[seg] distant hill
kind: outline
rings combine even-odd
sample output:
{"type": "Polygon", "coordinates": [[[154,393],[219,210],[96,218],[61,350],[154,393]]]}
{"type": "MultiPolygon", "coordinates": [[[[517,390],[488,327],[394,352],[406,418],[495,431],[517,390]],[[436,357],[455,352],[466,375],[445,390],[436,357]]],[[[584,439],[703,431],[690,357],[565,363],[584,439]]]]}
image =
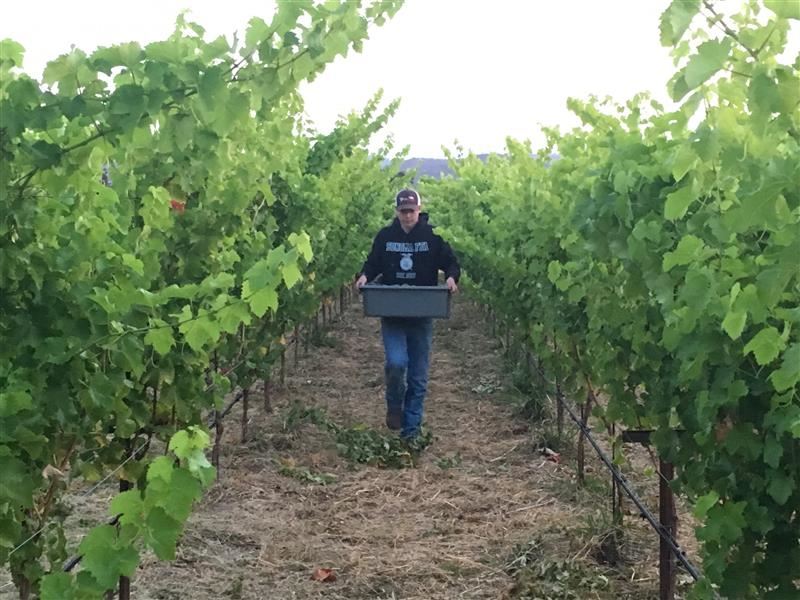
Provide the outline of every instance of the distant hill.
{"type": "Polygon", "coordinates": [[[427,158],[410,158],[402,162],[400,166],[401,171],[408,171],[415,169],[417,173],[417,178],[426,176],[438,179],[444,176],[453,175],[453,170],[449,167],[447,159],[427,158]]]}
{"type": "MultiPolygon", "coordinates": [[[[448,163],[448,159],[417,157],[407,159],[401,163],[400,170],[405,172],[416,168],[417,174],[417,179],[424,176],[432,177],[438,179],[442,177],[454,174],[448,163]]],[[[478,154],[477,157],[481,160],[485,161],[489,154],[478,154]]]]}
{"type": "MultiPolygon", "coordinates": [[[[438,179],[447,176],[453,176],[453,170],[448,166],[448,159],[416,157],[404,160],[399,167],[399,171],[409,171],[416,168],[416,174],[415,181],[422,177],[430,177],[438,179]]],[[[475,155],[484,162],[488,157],[489,153],[475,155]]],[[[552,159],[558,158],[558,155],[553,155],[552,159]]]]}

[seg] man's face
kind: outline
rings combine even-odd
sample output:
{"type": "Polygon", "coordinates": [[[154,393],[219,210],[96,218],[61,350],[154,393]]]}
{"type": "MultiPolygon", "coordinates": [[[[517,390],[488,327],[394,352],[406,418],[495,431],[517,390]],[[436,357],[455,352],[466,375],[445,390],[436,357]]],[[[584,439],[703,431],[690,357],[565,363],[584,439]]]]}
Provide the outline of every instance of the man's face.
{"type": "Polygon", "coordinates": [[[417,223],[419,219],[420,209],[419,205],[412,207],[407,207],[397,208],[396,211],[397,216],[402,227],[407,230],[414,227],[417,223]]]}

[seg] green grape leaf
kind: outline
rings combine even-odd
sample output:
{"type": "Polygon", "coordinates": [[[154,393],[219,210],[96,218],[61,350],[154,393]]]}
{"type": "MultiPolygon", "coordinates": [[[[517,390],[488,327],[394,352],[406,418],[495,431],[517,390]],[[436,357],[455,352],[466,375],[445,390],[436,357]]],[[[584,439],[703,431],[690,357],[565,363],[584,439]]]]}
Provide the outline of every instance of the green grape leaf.
{"type": "Polygon", "coordinates": [[[147,476],[147,481],[150,482],[159,479],[169,482],[171,479],[174,468],[172,460],[168,457],[164,456],[160,456],[153,460],[148,467],[147,476]]]}
{"type": "Polygon", "coordinates": [[[196,284],[176,285],[174,284],[160,290],[155,294],[156,298],[156,304],[160,304],[167,300],[176,298],[189,300],[195,297],[198,291],[198,287],[196,284]]]}
{"type": "Polygon", "coordinates": [[[689,233],[681,239],[674,251],[668,252],[664,255],[662,266],[664,272],[669,272],[673,267],[687,265],[702,258],[705,245],[701,239],[689,233]]]}
{"type": "Polygon", "coordinates": [[[257,17],[253,17],[248,22],[248,26],[245,33],[245,44],[244,48],[245,52],[249,51],[257,46],[261,41],[266,39],[272,31],[263,19],[257,17]]]}
{"type": "Polygon", "coordinates": [[[692,186],[685,186],[674,192],[668,194],[664,209],[664,217],[669,220],[676,220],[681,218],[685,215],[690,204],[695,200],[696,196],[692,186]]]}
{"type": "Polygon", "coordinates": [[[723,330],[727,333],[730,338],[734,340],[739,339],[744,329],[747,319],[747,315],[746,311],[739,311],[731,310],[726,315],[723,321],[722,326],[723,330]]]}
{"type": "Polygon", "coordinates": [[[783,452],[783,447],[779,439],[772,435],[768,435],[764,442],[764,449],[763,451],[765,463],[774,468],[778,468],[783,452]]]}
{"type": "Polygon", "coordinates": [[[549,281],[555,284],[560,278],[562,270],[562,266],[560,262],[556,261],[551,261],[548,265],[547,272],[549,281]]]}
{"type": "Polygon", "coordinates": [[[781,367],[773,372],[770,378],[777,392],[784,392],[795,386],[800,380],[800,343],[794,343],[783,353],[783,359],[781,367]]]}
{"type": "Polygon", "coordinates": [[[777,267],[767,268],[760,272],[756,278],[759,299],[769,308],[776,306],[781,300],[782,295],[792,279],[795,275],[797,264],[793,265],[788,262],[777,267]]]}
{"type": "Polygon", "coordinates": [[[780,17],[790,19],[796,19],[800,20],[800,0],[765,0],[764,5],[780,17]]]}
{"type": "Polygon", "coordinates": [[[145,91],[143,87],[135,84],[126,84],[115,89],[110,98],[109,103],[109,112],[116,117],[111,121],[123,128],[129,128],[135,126],[139,121],[146,110],[146,104],[145,91]]]}
{"type": "Polygon", "coordinates": [[[235,333],[241,324],[249,325],[252,320],[251,315],[247,308],[246,304],[240,301],[235,301],[220,309],[216,314],[216,316],[222,330],[228,333],[235,333]]]}
{"type": "Polygon", "coordinates": [[[99,71],[110,75],[115,67],[125,65],[130,67],[141,60],[143,51],[140,45],[135,42],[131,42],[107,47],[100,47],[90,55],[90,59],[95,68],[99,71]]]}
{"type": "Polygon", "coordinates": [[[208,434],[197,426],[190,426],[188,429],[175,432],[169,443],[169,449],[184,462],[186,466],[192,474],[199,478],[204,487],[212,482],[215,474],[215,470],[206,457],[204,451],[209,443],[208,434]]]}
{"type": "Polygon", "coordinates": [[[76,598],[72,583],[72,577],[69,573],[61,572],[53,572],[45,575],[42,579],[40,589],[40,596],[41,600],[76,600],[76,598]]]}
{"type": "Polygon", "coordinates": [[[177,541],[182,531],[182,527],[181,523],[170,517],[164,509],[159,506],[155,506],[148,513],[146,519],[146,533],[145,537],[147,545],[151,548],[159,559],[164,560],[174,560],[177,541]]]}
{"type": "Polygon", "coordinates": [[[125,524],[131,524],[137,527],[141,525],[143,514],[143,502],[139,490],[133,489],[122,492],[112,499],[109,508],[109,514],[113,516],[120,514],[120,523],[125,524]]]}
{"type": "Polygon", "coordinates": [[[725,64],[729,57],[732,46],[731,42],[727,37],[721,41],[714,40],[710,40],[703,43],[697,48],[697,53],[692,56],[686,66],[684,74],[685,80],[689,90],[694,89],[706,81],[721,69],[725,64]]]}
{"type": "Polygon", "coordinates": [[[690,90],[690,89],[686,81],[685,70],[684,70],[677,73],[667,84],[668,89],[671,99],[676,102],[680,101],[690,90]]]}
{"type": "Polygon", "coordinates": [[[176,146],[179,150],[184,151],[192,145],[196,133],[195,129],[196,125],[192,119],[186,118],[182,119],[177,119],[174,125],[173,132],[173,138],[176,146]]]}
{"type": "Polygon", "coordinates": [[[746,521],[743,515],[746,502],[728,502],[716,503],[708,510],[704,527],[698,533],[698,537],[704,541],[715,541],[721,543],[730,543],[739,538],[742,532],[742,528],[746,526],[746,521]]]}
{"type": "Polygon", "coordinates": [[[713,278],[709,269],[704,268],[697,270],[692,269],[688,271],[685,278],[685,282],[680,291],[680,296],[693,313],[701,313],[708,304],[711,297],[713,282],[713,278]]]}
{"type": "Polygon", "coordinates": [[[28,472],[25,463],[11,456],[5,456],[0,454],[0,473],[2,473],[2,477],[0,477],[0,502],[12,502],[26,508],[32,507],[33,502],[33,492],[35,485],[35,480],[28,472]]]}
{"type": "Polygon", "coordinates": [[[303,232],[299,234],[291,233],[288,238],[290,244],[297,249],[306,261],[309,262],[313,259],[313,251],[311,245],[310,238],[307,233],[303,232]]]}
{"type": "Polygon", "coordinates": [[[744,232],[751,228],[757,228],[762,229],[775,223],[778,212],[778,204],[781,198],[780,192],[783,188],[783,183],[774,181],[760,187],[754,192],[743,194],[741,198],[741,205],[730,210],[724,214],[723,219],[727,227],[737,233],[744,232]]]}
{"type": "Polygon", "coordinates": [[[9,417],[25,410],[33,409],[33,400],[31,396],[28,392],[19,390],[15,391],[9,391],[0,392],[0,417],[9,417]]]}
{"type": "Polygon", "coordinates": [[[702,520],[706,515],[710,509],[718,503],[720,498],[716,491],[712,491],[699,498],[696,502],[694,508],[694,513],[695,517],[702,520]]]}
{"type": "Polygon", "coordinates": [[[783,473],[778,471],[772,471],[769,478],[770,482],[767,490],[771,497],[780,505],[785,505],[795,488],[795,483],[794,479],[787,476],[783,473]]]}
{"type": "Polygon", "coordinates": [[[205,310],[201,309],[196,318],[183,321],[179,326],[180,333],[183,333],[187,342],[192,349],[197,352],[201,351],[206,344],[211,345],[217,341],[222,333],[218,323],[212,320],[205,310]]]}
{"type": "Polygon", "coordinates": [[[178,431],[171,437],[168,447],[169,450],[175,453],[178,458],[185,459],[189,457],[195,450],[203,450],[208,447],[210,439],[206,432],[196,426],[191,426],[186,429],[178,431]]]}
{"type": "Polygon", "coordinates": [[[683,145],[678,150],[673,159],[672,170],[672,174],[676,182],[680,182],[687,173],[695,167],[699,159],[697,155],[691,147],[683,145]]]}
{"type": "Polygon", "coordinates": [[[773,78],[766,73],[762,71],[753,75],[749,85],[748,92],[751,108],[768,114],[781,111],[781,100],[778,85],[773,78]]]}
{"type": "Polygon", "coordinates": [[[166,189],[162,188],[150,187],[148,193],[143,196],[140,211],[145,225],[155,230],[168,230],[172,225],[170,217],[170,194],[166,189]]]}
{"type": "Polygon", "coordinates": [[[763,329],[751,339],[749,343],[745,346],[743,353],[745,356],[752,352],[756,358],[756,362],[760,365],[764,365],[773,361],[785,347],[786,343],[782,338],[778,330],[771,326],[763,329]]]}
{"type": "Polygon", "coordinates": [[[288,289],[291,288],[303,278],[296,262],[290,262],[283,265],[282,272],[283,278],[288,289]]]}
{"type": "Polygon", "coordinates": [[[225,89],[225,83],[221,67],[210,67],[200,76],[200,80],[198,86],[198,97],[208,110],[213,110],[215,106],[219,105],[221,97],[225,89]]]}
{"type": "Polygon", "coordinates": [[[150,345],[162,356],[168,354],[175,343],[172,331],[172,327],[168,325],[165,321],[155,318],[150,318],[150,329],[147,333],[144,338],[145,343],[150,345]]]}
{"type": "Polygon", "coordinates": [[[7,62],[14,66],[19,67],[23,67],[24,48],[21,44],[9,38],[0,39],[0,64],[7,62]]]}
{"type": "Polygon", "coordinates": [[[690,25],[693,19],[700,9],[700,0],[673,0],[660,17],[660,23],[659,27],[661,45],[667,47],[674,46],[679,42],[690,25]]]}
{"type": "Polygon", "coordinates": [[[81,564],[82,570],[87,570],[99,584],[108,589],[115,588],[118,579],[121,575],[132,576],[139,562],[139,555],[136,549],[118,540],[117,531],[113,526],[103,525],[91,529],[79,546],[79,551],[83,556],[81,564]]]}
{"type": "Polygon", "coordinates": [[[275,290],[268,288],[264,288],[246,298],[255,316],[262,317],[269,308],[274,312],[277,312],[278,306],[278,295],[275,290]]]}
{"type": "Polygon", "coordinates": [[[41,169],[45,169],[57,164],[61,158],[62,152],[61,148],[57,145],[43,140],[39,140],[30,145],[30,150],[33,160],[34,165],[41,169]]]}
{"type": "MultiPolygon", "coordinates": [[[[280,261],[285,257],[285,253],[281,247],[280,249],[274,249],[269,253],[268,257],[257,262],[245,272],[244,277],[245,283],[250,291],[257,291],[265,287],[276,287],[280,277],[279,268],[280,261]]],[[[249,294],[243,291],[243,298],[249,294]]]]}
{"type": "Polygon", "coordinates": [[[202,491],[200,482],[186,469],[180,468],[174,470],[172,478],[167,482],[155,479],[153,484],[147,488],[147,503],[151,506],[160,506],[171,517],[180,522],[186,521],[190,513],[193,503],[201,497],[202,491]]]}
{"type": "Polygon", "coordinates": [[[219,290],[217,289],[225,290],[229,289],[235,285],[236,277],[231,273],[224,272],[207,276],[200,285],[201,289],[206,290],[219,290]]]}

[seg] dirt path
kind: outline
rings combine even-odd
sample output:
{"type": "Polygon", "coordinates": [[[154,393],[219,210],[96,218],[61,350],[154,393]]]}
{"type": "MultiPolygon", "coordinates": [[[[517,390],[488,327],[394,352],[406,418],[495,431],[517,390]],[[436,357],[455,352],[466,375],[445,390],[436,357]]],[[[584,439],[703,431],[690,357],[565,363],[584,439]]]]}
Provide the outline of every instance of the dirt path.
{"type": "MultiPolygon", "coordinates": [[[[456,303],[451,320],[436,322],[426,417],[434,443],[423,452],[415,468],[389,469],[353,463],[341,457],[332,434],[317,425],[296,419],[291,406],[312,407],[343,427],[360,424],[384,433],[383,357],[378,320],[363,318],[359,304],[353,303],[296,367],[290,355],[285,387],[273,391],[274,413],[264,413],[260,402],[252,401],[248,442],[240,443],[240,407],[228,415],[219,478],[190,519],[174,562],[166,563],[146,555],[133,581],[133,598],[151,600],[271,599],[408,600],[468,599],[653,599],[657,584],[655,536],[634,519],[627,519],[624,550],[629,559],[621,569],[600,565],[605,541],[608,491],[603,470],[589,458],[587,490],[575,487],[573,461],[550,462],[536,448],[544,430],[517,417],[505,391],[510,377],[502,372],[498,342],[489,338],[482,314],[463,298],[456,303]],[[320,582],[310,578],[316,568],[332,568],[336,581],[320,582]]],[[[88,526],[103,520],[113,487],[94,497],[75,500],[70,537],[78,540],[88,526]]]]}
{"type": "Polygon", "coordinates": [[[512,582],[503,569],[514,545],[528,541],[527,531],[552,515],[553,499],[533,481],[554,466],[531,454],[526,428],[512,418],[510,406],[499,405],[487,394],[474,393],[473,388],[493,390],[491,382],[499,380],[493,345],[474,322],[480,316],[465,302],[460,302],[450,320],[436,323],[426,418],[434,434],[434,443],[422,454],[417,468],[396,470],[353,465],[339,457],[330,434],[311,424],[287,433],[282,418],[291,402],[324,409],[335,422],[343,424],[363,423],[380,430],[383,420],[382,354],[378,320],[361,317],[360,307],[354,303],[329,331],[328,346],[314,347],[295,369],[290,363],[286,389],[276,391],[273,415],[265,415],[258,405],[252,410],[251,441],[243,445],[238,442],[237,410],[229,417],[219,479],[189,523],[174,564],[146,561],[134,582],[135,598],[342,598],[395,598],[427,600],[438,598],[501,598],[512,582]],[[328,486],[299,481],[279,473],[280,461],[287,465],[337,476],[328,486]],[[333,568],[338,580],[328,584],[309,579],[316,567],[333,568]]]}

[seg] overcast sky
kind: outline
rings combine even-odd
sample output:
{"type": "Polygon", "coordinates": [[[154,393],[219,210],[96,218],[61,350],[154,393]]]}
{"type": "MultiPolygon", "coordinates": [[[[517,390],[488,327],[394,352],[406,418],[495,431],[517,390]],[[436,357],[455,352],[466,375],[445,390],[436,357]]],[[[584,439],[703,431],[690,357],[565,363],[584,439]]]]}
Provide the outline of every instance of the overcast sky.
{"type": "MultiPolygon", "coordinates": [[[[666,100],[665,84],[674,71],[668,51],[659,44],[658,19],[668,0],[406,0],[406,5],[382,28],[374,28],[361,54],[352,53],[330,66],[314,83],[303,87],[308,115],[322,131],[330,128],[338,116],[360,107],[382,86],[387,99],[402,97],[401,109],[387,127],[399,147],[411,145],[411,156],[442,157],[441,145],[452,148],[456,139],[464,148],[478,152],[502,151],[506,135],[541,143],[540,125],[575,125],[565,105],[569,96],[608,95],[623,101],[639,91],[650,91],[657,99],[666,100]]],[[[245,29],[248,18],[258,15],[269,21],[274,3],[263,0],[139,0],[135,2],[112,2],[108,0],[30,1],[7,3],[0,21],[0,38],[10,37],[26,46],[26,68],[38,77],[47,61],[68,50],[72,43],[88,52],[98,46],[134,40],[145,43],[169,36],[177,14],[182,8],[190,8],[190,16],[214,35],[245,29]]]]}

